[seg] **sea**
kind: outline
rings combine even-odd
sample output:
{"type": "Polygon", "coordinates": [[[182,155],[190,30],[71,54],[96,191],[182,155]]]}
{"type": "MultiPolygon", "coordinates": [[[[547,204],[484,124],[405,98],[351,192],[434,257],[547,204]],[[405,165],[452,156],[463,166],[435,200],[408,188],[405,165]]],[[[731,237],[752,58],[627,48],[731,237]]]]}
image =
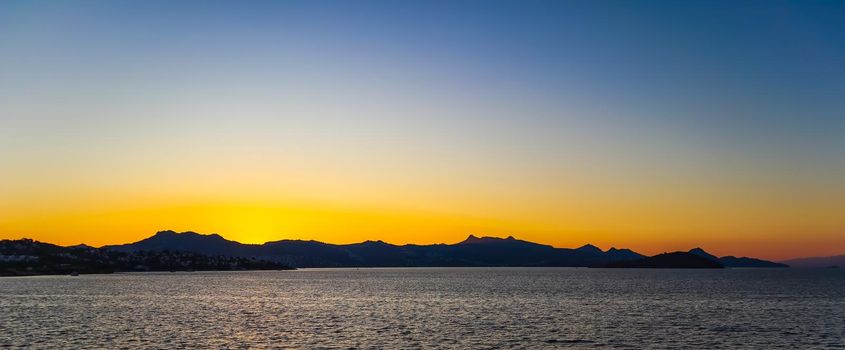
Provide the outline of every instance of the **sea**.
{"type": "Polygon", "coordinates": [[[0,348],[63,349],[287,348],[320,349],[557,349],[845,349],[845,271],[837,269],[727,269],[705,270],[550,268],[365,268],[357,269],[303,269],[292,271],[129,273],[101,275],[13,277],[0,278],[0,348]]]}

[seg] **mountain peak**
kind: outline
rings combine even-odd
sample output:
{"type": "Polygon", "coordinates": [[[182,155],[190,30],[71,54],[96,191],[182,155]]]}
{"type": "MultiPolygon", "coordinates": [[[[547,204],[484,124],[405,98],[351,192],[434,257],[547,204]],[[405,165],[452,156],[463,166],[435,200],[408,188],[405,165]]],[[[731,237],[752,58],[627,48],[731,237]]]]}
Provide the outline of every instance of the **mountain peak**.
{"type": "Polygon", "coordinates": [[[582,246],[576,249],[576,250],[589,253],[598,254],[602,254],[603,252],[601,249],[591,244],[586,244],[582,246]]]}
{"type": "Polygon", "coordinates": [[[153,251],[159,251],[163,250],[195,252],[210,255],[238,255],[245,245],[238,242],[228,240],[217,234],[203,234],[191,231],[182,232],[178,232],[171,230],[158,231],[154,236],[152,236],[137,242],[133,243],[115,246],[105,246],[104,248],[122,251],[136,251],[140,250],[153,251]]]}
{"type": "Polygon", "coordinates": [[[478,237],[473,234],[471,234],[463,241],[459,243],[477,243],[481,241],[482,239],[478,237]]]}
{"type": "Polygon", "coordinates": [[[363,244],[380,246],[384,246],[391,245],[381,240],[368,240],[362,243],[363,244]]]}
{"type": "Polygon", "coordinates": [[[81,244],[70,246],[66,247],[68,248],[73,249],[95,249],[95,248],[86,244],[82,243],[79,243],[81,244]]]}
{"type": "Polygon", "coordinates": [[[190,237],[207,238],[219,239],[223,239],[223,237],[216,233],[207,234],[203,234],[192,231],[178,232],[171,230],[158,231],[153,237],[162,238],[173,238],[182,237],[186,238],[190,237]]]}
{"type": "Polygon", "coordinates": [[[508,236],[507,238],[489,237],[488,236],[478,237],[472,234],[470,234],[466,239],[458,244],[483,244],[506,243],[526,243],[523,241],[521,241],[512,236],[508,236]]]}
{"type": "Polygon", "coordinates": [[[699,246],[688,251],[688,253],[693,254],[713,260],[717,261],[720,259],[719,258],[707,252],[701,248],[699,246]]]}

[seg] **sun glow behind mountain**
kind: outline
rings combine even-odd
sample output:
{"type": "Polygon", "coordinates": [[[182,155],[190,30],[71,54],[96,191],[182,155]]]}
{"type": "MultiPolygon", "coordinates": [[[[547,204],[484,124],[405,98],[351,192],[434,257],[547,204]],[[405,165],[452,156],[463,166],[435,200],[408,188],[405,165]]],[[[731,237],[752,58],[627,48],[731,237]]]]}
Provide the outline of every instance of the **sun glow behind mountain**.
{"type": "Polygon", "coordinates": [[[362,3],[256,2],[207,5],[168,2],[49,4],[11,1],[0,4],[0,152],[0,238],[29,237],[62,244],[113,244],[137,240],[161,229],[213,232],[248,244],[294,237],[346,244],[375,238],[394,243],[457,242],[470,233],[504,237],[511,235],[567,248],[590,242],[599,246],[622,245],[648,254],[702,245],[721,255],[746,254],[769,258],[839,254],[844,251],[845,121],[842,22],[830,4],[761,4],[693,6],[682,3],[489,3],[482,11],[469,3],[362,3]]]}

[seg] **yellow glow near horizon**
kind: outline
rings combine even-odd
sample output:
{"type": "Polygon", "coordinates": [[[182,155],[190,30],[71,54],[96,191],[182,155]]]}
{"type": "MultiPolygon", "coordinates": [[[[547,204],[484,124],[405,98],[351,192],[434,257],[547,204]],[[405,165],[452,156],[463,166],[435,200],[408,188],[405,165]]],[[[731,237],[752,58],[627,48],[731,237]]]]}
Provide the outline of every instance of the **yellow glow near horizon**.
{"type": "MultiPolygon", "coordinates": [[[[777,235],[780,223],[753,222],[748,211],[715,224],[703,222],[709,214],[698,211],[699,217],[682,209],[657,208],[607,207],[603,215],[587,208],[579,214],[574,208],[572,215],[543,209],[538,215],[525,215],[507,220],[464,212],[435,211],[409,208],[365,207],[302,201],[279,205],[266,201],[242,202],[232,201],[227,203],[188,203],[182,204],[114,202],[103,208],[83,207],[76,209],[17,211],[13,220],[7,215],[0,220],[0,231],[5,238],[27,237],[65,245],[84,243],[97,246],[123,243],[140,240],[159,230],[194,231],[202,233],[218,233],[229,239],[245,243],[260,243],[283,239],[311,239],[334,243],[352,243],[368,240],[382,240],[396,244],[456,243],[470,234],[504,237],[513,234],[517,238],[564,247],[574,247],[589,243],[605,248],[612,246],[631,248],[648,254],[701,246],[720,254],[754,255],[772,258],[785,258],[813,252],[836,252],[844,247],[829,243],[837,240],[835,220],[828,229],[829,235],[816,235],[814,240],[806,240],[802,247],[795,247],[786,236],[777,235]]],[[[490,207],[477,210],[500,216],[495,209],[490,207]]],[[[508,208],[501,208],[502,212],[516,211],[508,208]]],[[[721,210],[714,215],[724,215],[721,210]]]]}
{"type": "Polygon", "coordinates": [[[845,248],[840,188],[822,182],[796,185],[788,173],[759,176],[759,172],[734,170],[704,175],[652,163],[591,164],[587,167],[545,160],[484,158],[457,153],[445,155],[407,150],[375,151],[353,144],[330,155],[303,157],[304,150],[278,153],[220,152],[213,157],[206,147],[177,147],[159,150],[158,158],[138,158],[132,163],[122,156],[93,162],[67,151],[61,163],[35,163],[28,159],[16,160],[5,170],[0,187],[0,238],[26,237],[66,245],[84,243],[95,245],[119,244],[139,240],[163,229],[217,233],[235,241],[255,243],[284,239],[311,239],[333,243],[350,243],[378,239],[393,243],[455,243],[470,234],[520,238],[561,247],[573,247],[588,243],[604,247],[627,247],[647,254],[702,246],[716,253],[777,258],[841,253],[845,248]],[[400,157],[409,152],[413,159],[400,157]]]}

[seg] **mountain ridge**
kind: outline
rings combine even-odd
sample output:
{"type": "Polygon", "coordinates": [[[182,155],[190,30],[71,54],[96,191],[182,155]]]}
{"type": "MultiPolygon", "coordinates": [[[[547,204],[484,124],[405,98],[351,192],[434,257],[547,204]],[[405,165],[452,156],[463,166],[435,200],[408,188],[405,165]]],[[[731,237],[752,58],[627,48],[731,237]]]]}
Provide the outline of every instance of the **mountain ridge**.
{"type": "Polygon", "coordinates": [[[782,268],[789,267],[789,265],[755,258],[728,256],[718,257],[707,252],[700,248],[699,246],[688,251],[687,253],[699,256],[718,263],[725,267],[744,268],[760,267],[773,268],[782,268]]]}
{"type": "MultiPolygon", "coordinates": [[[[202,234],[190,231],[180,233],[168,229],[136,242],[119,245],[103,246],[104,249],[128,252],[169,250],[174,251],[186,251],[205,254],[251,257],[275,261],[297,267],[396,267],[481,266],[545,266],[598,267],[617,262],[641,259],[648,257],[629,249],[613,247],[605,251],[591,244],[586,244],[578,248],[562,248],[518,239],[512,236],[504,238],[469,235],[465,240],[452,244],[432,244],[426,245],[414,244],[396,245],[378,240],[347,244],[333,244],[312,240],[280,240],[257,244],[246,244],[226,239],[217,234],[202,234]]],[[[762,262],[759,266],[741,266],[746,267],[774,267],[779,264],[757,259],[752,260],[762,262]]],[[[701,253],[714,257],[699,247],[687,253],[701,253]]],[[[732,265],[719,260],[718,262],[728,267],[741,267],[732,265]]]]}

